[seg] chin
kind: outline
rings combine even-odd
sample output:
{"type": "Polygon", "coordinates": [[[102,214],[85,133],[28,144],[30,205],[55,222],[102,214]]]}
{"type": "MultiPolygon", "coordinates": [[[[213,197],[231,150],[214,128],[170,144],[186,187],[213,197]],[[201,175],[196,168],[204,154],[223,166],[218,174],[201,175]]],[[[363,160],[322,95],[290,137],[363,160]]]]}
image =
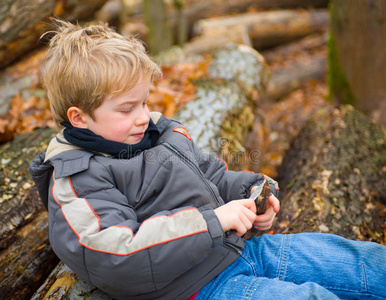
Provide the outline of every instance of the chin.
{"type": "Polygon", "coordinates": [[[136,140],[131,139],[125,142],[125,143],[130,145],[134,145],[139,143],[139,141],[140,143],[142,139],[134,139],[136,140]]]}

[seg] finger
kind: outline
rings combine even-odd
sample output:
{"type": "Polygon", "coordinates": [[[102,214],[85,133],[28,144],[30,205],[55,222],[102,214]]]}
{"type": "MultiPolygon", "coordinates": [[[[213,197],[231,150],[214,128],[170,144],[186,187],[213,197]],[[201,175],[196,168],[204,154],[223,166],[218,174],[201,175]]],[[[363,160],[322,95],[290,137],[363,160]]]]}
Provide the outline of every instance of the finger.
{"type": "Polygon", "coordinates": [[[244,215],[240,217],[240,219],[243,223],[246,228],[248,229],[252,228],[253,225],[255,221],[256,215],[252,212],[250,210],[246,210],[244,215]]]}
{"type": "Polygon", "coordinates": [[[245,234],[249,228],[250,229],[252,226],[251,222],[250,225],[251,226],[246,226],[245,221],[248,225],[247,219],[245,220],[239,220],[235,226],[234,230],[237,232],[235,233],[237,236],[241,236],[245,234]]]}
{"type": "Polygon", "coordinates": [[[243,211],[245,215],[251,223],[254,223],[256,219],[256,212],[255,210],[251,210],[247,208],[244,208],[244,211],[243,211]]]}
{"type": "Polygon", "coordinates": [[[252,228],[255,220],[256,215],[246,207],[241,207],[241,210],[235,223],[235,229],[237,233],[238,237],[244,235],[247,231],[248,230],[252,228]]]}
{"type": "Polygon", "coordinates": [[[273,195],[271,195],[268,199],[268,207],[272,207],[274,212],[277,213],[279,212],[280,208],[280,201],[273,195]]]}
{"type": "Polygon", "coordinates": [[[252,226],[256,229],[262,230],[266,230],[267,228],[271,228],[273,224],[273,220],[272,222],[258,223],[256,223],[252,226]]]}
{"type": "Polygon", "coordinates": [[[255,222],[266,222],[273,219],[276,215],[276,213],[274,211],[273,207],[269,207],[264,214],[256,216],[255,218],[255,222]]]}
{"type": "Polygon", "coordinates": [[[252,195],[254,191],[258,188],[258,186],[254,186],[251,190],[251,195],[252,195]]]}
{"type": "Polygon", "coordinates": [[[258,230],[263,231],[271,229],[272,225],[271,223],[270,225],[264,226],[255,226],[254,228],[258,230]]]}
{"type": "Polygon", "coordinates": [[[256,227],[261,226],[271,226],[273,224],[274,220],[275,219],[273,219],[263,222],[254,222],[253,226],[256,228],[256,227]]]}
{"type": "Polygon", "coordinates": [[[242,199],[237,201],[241,202],[239,203],[241,204],[246,208],[251,211],[255,216],[256,212],[256,205],[254,200],[252,199],[242,199]]]}

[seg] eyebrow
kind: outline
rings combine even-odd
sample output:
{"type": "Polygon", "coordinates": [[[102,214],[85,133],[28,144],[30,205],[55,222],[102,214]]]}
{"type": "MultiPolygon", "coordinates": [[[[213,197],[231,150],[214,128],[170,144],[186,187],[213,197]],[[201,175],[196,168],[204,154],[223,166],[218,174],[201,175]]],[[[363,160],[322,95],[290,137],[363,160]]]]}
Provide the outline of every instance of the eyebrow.
{"type": "Polygon", "coordinates": [[[131,101],[126,101],[116,105],[116,107],[119,107],[117,108],[121,107],[130,106],[135,104],[139,102],[142,102],[142,100],[135,100],[131,101]]]}
{"type": "Polygon", "coordinates": [[[137,103],[142,102],[147,99],[148,99],[149,95],[149,93],[144,100],[140,99],[138,99],[126,100],[126,101],[116,105],[116,107],[119,107],[117,108],[128,106],[133,105],[137,103]]]}
{"type": "MultiPolygon", "coordinates": [[[[139,102],[143,102],[143,100],[141,99],[135,99],[131,98],[133,99],[128,98],[127,100],[121,103],[116,105],[117,108],[133,105],[139,102]]],[[[150,94],[150,90],[149,89],[146,95],[146,98],[144,100],[148,99],[150,94]]]]}

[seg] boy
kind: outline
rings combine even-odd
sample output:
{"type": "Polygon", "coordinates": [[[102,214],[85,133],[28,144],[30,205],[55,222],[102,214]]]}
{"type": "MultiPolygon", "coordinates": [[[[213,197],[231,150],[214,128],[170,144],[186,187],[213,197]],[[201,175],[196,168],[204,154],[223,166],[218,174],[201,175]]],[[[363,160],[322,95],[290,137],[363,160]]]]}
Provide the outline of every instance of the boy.
{"type": "Polygon", "coordinates": [[[364,297],[385,298],[386,248],[374,243],[349,241],[333,235],[309,234],[287,235],[264,235],[244,243],[240,237],[253,226],[260,230],[269,229],[279,208],[275,182],[269,179],[273,194],[269,199],[267,211],[258,217],[253,200],[247,199],[253,190],[263,181],[264,175],[227,171],[224,163],[198,149],[188,135],[181,134],[180,124],[159,114],[149,112],[146,103],[151,83],[162,75],[160,70],[148,57],[141,43],[132,38],[126,39],[103,25],[84,28],[56,20],[57,31],[51,40],[43,73],[43,79],[51,104],[54,120],[65,128],[51,141],[46,152],[41,153],[31,162],[30,169],[44,204],[49,212],[49,237],[54,251],[62,261],[83,278],[117,299],[240,299],[248,298],[255,299],[337,299],[336,295],[344,297],[364,297]]]}

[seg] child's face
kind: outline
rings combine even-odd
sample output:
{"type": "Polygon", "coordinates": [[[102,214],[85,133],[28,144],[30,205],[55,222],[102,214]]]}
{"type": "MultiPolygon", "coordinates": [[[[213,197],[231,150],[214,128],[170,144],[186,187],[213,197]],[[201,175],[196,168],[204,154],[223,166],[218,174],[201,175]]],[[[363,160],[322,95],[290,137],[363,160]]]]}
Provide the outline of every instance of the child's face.
{"type": "Polygon", "coordinates": [[[87,124],[87,128],[96,134],[101,136],[106,139],[123,143],[132,144],[136,144],[141,141],[148,126],[150,118],[150,113],[147,104],[147,99],[149,95],[150,82],[139,82],[129,91],[119,96],[111,98],[106,98],[103,102],[101,106],[94,111],[94,120],[88,115],[83,118],[87,124]]]}

